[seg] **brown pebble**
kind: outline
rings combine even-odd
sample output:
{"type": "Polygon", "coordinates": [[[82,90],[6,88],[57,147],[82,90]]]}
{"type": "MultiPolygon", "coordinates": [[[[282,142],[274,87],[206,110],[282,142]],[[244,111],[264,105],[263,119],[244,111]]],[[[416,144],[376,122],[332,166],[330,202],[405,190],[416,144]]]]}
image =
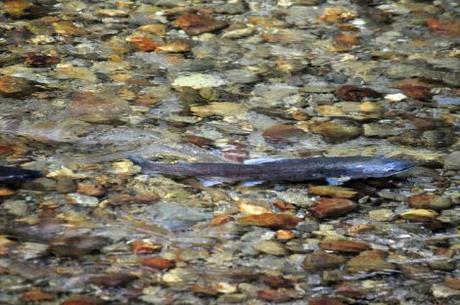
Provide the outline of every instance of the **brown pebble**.
{"type": "Polygon", "coordinates": [[[295,216],[288,214],[264,213],[263,214],[253,215],[246,216],[239,219],[239,224],[243,226],[253,226],[266,227],[276,229],[288,229],[295,228],[301,219],[295,216]]]}
{"type": "Polygon", "coordinates": [[[366,272],[377,271],[392,270],[396,267],[391,263],[390,263],[385,260],[386,256],[385,252],[377,250],[369,250],[363,252],[357,256],[349,260],[346,265],[348,270],[352,272],[366,272]]]}
{"type": "Polygon", "coordinates": [[[257,291],[257,294],[258,298],[268,301],[275,302],[286,302],[293,299],[297,298],[297,292],[293,289],[265,289],[257,291]]]}
{"type": "Polygon", "coordinates": [[[102,301],[99,299],[94,298],[90,297],[83,296],[77,297],[77,296],[60,303],[60,305],[97,305],[102,304],[102,301]]]}
{"type": "Polygon", "coordinates": [[[213,147],[214,145],[214,144],[213,140],[204,137],[193,135],[186,135],[185,137],[185,141],[189,143],[193,144],[200,147],[213,147]]]}
{"type": "Polygon", "coordinates": [[[274,142],[283,142],[298,138],[305,134],[303,130],[291,125],[274,125],[265,130],[262,134],[263,137],[267,140],[274,142]]]}
{"type": "Polygon", "coordinates": [[[429,18],[426,22],[427,27],[432,31],[442,35],[449,35],[456,36],[460,35],[460,20],[456,19],[448,19],[442,20],[433,18],[429,18]]]}
{"type": "Polygon", "coordinates": [[[140,50],[144,52],[151,52],[156,50],[160,43],[157,41],[148,37],[142,36],[134,36],[136,37],[131,37],[130,41],[140,50]]]}
{"type": "Polygon", "coordinates": [[[195,284],[196,285],[193,285],[191,289],[194,295],[201,296],[203,297],[208,296],[217,296],[219,293],[216,288],[209,286],[207,286],[195,284]]]}
{"type": "Polygon", "coordinates": [[[283,211],[295,210],[295,206],[292,204],[281,200],[275,200],[273,203],[274,206],[279,209],[283,211]]]}
{"type": "Polygon", "coordinates": [[[68,108],[70,116],[77,118],[81,120],[93,123],[103,123],[117,121],[120,116],[129,113],[129,106],[127,102],[120,98],[114,96],[85,91],[81,91],[79,92],[75,92],[72,96],[72,100],[70,103],[68,108]]]}
{"type": "Polygon", "coordinates": [[[59,63],[61,61],[58,57],[40,54],[32,53],[28,53],[25,57],[24,61],[26,65],[28,65],[34,67],[45,67],[54,65],[59,63]]]}
{"type": "Polygon", "coordinates": [[[310,298],[308,301],[308,305],[343,305],[345,304],[335,298],[325,297],[320,297],[316,298],[310,298]]]}
{"type": "Polygon", "coordinates": [[[262,277],[262,281],[269,286],[273,288],[282,288],[291,287],[293,286],[293,282],[292,281],[281,276],[273,275],[263,275],[262,277]]]}
{"type": "Polygon", "coordinates": [[[366,287],[361,283],[363,282],[343,282],[338,285],[335,290],[336,293],[350,298],[359,299],[364,298],[370,293],[370,289],[366,287]]]}
{"type": "Polygon", "coordinates": [[[343,187],[337,186],[324,185],[318,186],[311,185],[308,189],[309,193],[316,195],[323,196],[327,196],[345,198],[352,198],[356,196],[357,192],[350,188],[343,187]]]}
{"type": "Polygon", "coordinates": [[[95,285],[105,287],[110,287],[125,286],[136,279],[137,279],[137,277],[133,275],[120,273],[110,273],[112,274],[108,274],[93,276],[89,281],[89,282],[95,285]]]}
{"type": "Polygon", "coordinates": [[[327,240],[326,241],[322,241],[319,245],[321,249],[325,250],[342,252],[353,253],[358,253],[367,250],[371,249],[371,247],[366,243],[348,240],[327,240]]]}
{"type": "Polygon", "coordinates": [[[0,187],[0,197],[6,197],[11,196],[15,194],[17,193],[13,190],[9,188],[5,187],[0,187]]]}
{"type": "Polygon", "coordinates": [[[352,201],[348,199],[342,198],[320,198],[316,203],[314,207],[309,210],[312,216],[319,218],[333,217],[337,216],[344,215],[356,209],[357,209],[357,205],[352,201]]]}
{"type": "Polygon", "coordinates": [[[160,270],[166,270],[175,267],[175,262],[172,260],[166,259],[158,256],[156,257],[151,257],[142,259],[141,262],[142,265],[154,268],[160,270]]]}
{"type": "Polygon", "coordinates": [[[307,270],[317,270],[315,271],[321,270],[338,268],[339,267],[346,262],[345,258],[341,256],[320,251],[315,253],[307,254],[303,262],[303,268],[307,270]]]}
{"type": "Polygon", "coordinates": [[[338,87],[335,92],[336,96],[340,99],[346,101],[360,101],[365,98],[376,98],[381,97],[380,93],[372,89],[363,87],[359,87],[351,85],[344,85],[339,87],[338,87]]]}
{"type": "Polygon", "coordinates": [[[31,82],[24,78],[19,77],[7,76],[2,76],[0,79],[0,95],[7,97],[22,97],[27,95],[33,92],[34,88],[31,82]]]}
{"type": "Polygon", "coordinates": [[[347,230],[350,235],[354,235],[359,234],[370,232],[374,230],[375,230],[375,226],[370,224],[359,224],[351,227],[347,230]]]}
{"type": "Polygon", "coordinates": [[[430,193],[421,193],[423,194],[418,194],[410,196],[408,200],[409,205],[413,208],[420,209],[429,209],[440,210],[448,208],[451,206],[451,201],[438,195],[430,193]]]}
{"type": "Polygon", "coordinates": [[[337,43],[341,45],[348,46],[353,46],[358,45],[360,44],[360,40],[359,36],[356,35],[351,33],[343,32],[338,34],[334,37],[334,38],[337,43]]]}
{"type": "Polygon", "coordinates": [[[229,221],[233,220],[233,217],[231,215],[225,214],[220,214],[222,215],[217,215],[212,218],[210,222],[210,225],[213,226],[219,226],[229,222],[229,221]]]}
{"type": "Polygon", "coordinates": [[[276,238],[279,240],[289,240],[295,237],[295,235],[292,231],[288,230],[278,230],[276,233],[276,238]]]}
{"type": "Polygon", "coordinates": [[[408,85],[404,85],[400,88],[405,95],[418,100],[429,100],[432,98],[432,94],[430,92],[430,88],[425,86],[418,85],[414,85],[406,84],[408,85]]]}
{"type": "Polygon", "coordinates": [[[136,240],[129,244],[135,254],[150,254],[160,252],[162,248],[163,247],[159,244],[148,241],[138,240],[136,240]]]}
{"type": "Polygon", "coordinates": [[[58,256],[80,257],[84,255],[98,253],[104,246],[108,245],[108,239],[101,236],[96,236],[84,235],[82,236],[63,237],[55,240],[51,243],[49,250],[52,253],[58,256]]]}
{"type": "Polygon", "coordinates": [[[31,288],[33,289],[27,291],[23,293],[21,298],[25,301],[28,302],[39,302],[50,301],[54,300],[55,296],[52,294],[45,292],[39,288],[31,288]]]}
{"type": "Polygon", "coordinates": [[[191,50],[191,46],[188,42],[180,40],[177,40],[173,41],[161,44],[155,49],[156,52],[173,53],[183,53],[188,52],[191,50]]]}
{"type": "Polygon", "coordinates": [[[198,35],[203,33],[212,32],[222,29],[228,26],[228,22],[217,20],[207,16],[195,14],[186,14],[179,17],[175,20],[175,25],[185,31],[190,36],[198,35]]]}
{"type": "Polygon", "coordinates": [[[341,143],[359,137],[363,132],[363,127],[349,123],[344,123],[332,121],[328,121],[324,122],[320,122],[316,123],[310,125],[309,128],[312,133],[322,135],[326,141],[334,143],[341,143]]]}
{"type": "Polygon", "coordinates": [[[77,192],[81,194],[90,196],[99,197],[105,194],[106,190],[103,186],[91,183],[87,183],[81,182],[77,184],[77,192]]]}
{"type": "Polygon", "coordinates": [[[460,278],[447,277],[444,282],[444,285],[448,287],[453,289],[460,290],[460,278]]]}

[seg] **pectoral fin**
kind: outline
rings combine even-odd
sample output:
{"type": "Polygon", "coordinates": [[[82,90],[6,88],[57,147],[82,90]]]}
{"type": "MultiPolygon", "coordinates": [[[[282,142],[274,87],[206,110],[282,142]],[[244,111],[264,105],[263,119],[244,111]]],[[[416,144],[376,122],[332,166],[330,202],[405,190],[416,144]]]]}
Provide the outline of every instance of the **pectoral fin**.
{"type": "Polygon", "coordinates": [[[342,176],[340,177],[332,177],[326,178],[326,182],[327,181],[329,185],[341,185],[346,182],[350,180],[351,178],[346,176],[342,176]]]}

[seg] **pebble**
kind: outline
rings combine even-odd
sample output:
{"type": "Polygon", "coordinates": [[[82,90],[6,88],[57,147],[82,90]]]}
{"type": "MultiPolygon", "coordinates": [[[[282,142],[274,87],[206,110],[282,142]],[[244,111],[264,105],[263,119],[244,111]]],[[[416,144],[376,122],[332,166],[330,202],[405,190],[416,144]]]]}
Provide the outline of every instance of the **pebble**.
{"type": "Polygon", "coordinates": [[[359,87],[351,85],[344,85],[339,87],[338,87],[335,92],[336,96],[340,99],[346,101],[360,101],[365,98],[376,98],[381,97],[380,93],[372,89],[363,87],[359,87]]]}
{"type": "Polygon", "coordinates": [[[281,243],[274,241],[269,240],[266,240],[255,243],[253,246],[255,249],[263,253],[278,256],[283,256],[287,254],[287,250],[285,249],[281,243]]]}
{"type": "Polygon", "coordinates": [[[407,211],[400,214],[400,217],[404,219],[412,220],[416,221],[425,219],[429,219],[437,217],[439,214],[436,212],[432,210],[424,209],[411,209],[407,211]]]}
{"type": "Polygon", "coordinates": [[[290,229],[295,228],[301,219],[295,216],[288,214],[264,213],[262,214],[245,216],[238,219],[238,223],[243,226],[255,226],[271,228],[276,229],[290,229]]]}
{"type": "Polygon", "coordinates": [[[402,128],[398,128],[393,125],[389,124],[373,123],[369,123],[367,124],[363,124],[363,130],[364,136],[369,137],[387,138],[387,137],[391,136],[395,136],[400,134],[404,131],[403,130],[402,128]]]}
{"type": "Polygon", "coordinates": [[[144,258],[141,260],[141,264],[155,269],[161,270],[165,270],[170,269],[175,267],[176,263],[172,260],[171,260],[157,256],[155,257],[150,257],[144,258]]]}
{"type": "Polygon", "coordinates": [[[109,244],[109,240],[106,238],[101,236],[81,235],[83,236],[60,237],[54,240],[50,243],[49,250],[52,253],[58,256],[73,257],[79,257],[84,255],[93,254],[97,253],[101,251],[103,247],[109,244]]]}
{"type": "Polygon", "coordinates": [[[73,94],[72,100],[69,106],[69,115],[84,121],[94,123],[106,123],[119,120],[121,115],[123,115],[129,112],[128,103],[118,97],[90,92],[77,92],[73,94]]]}
{"type": "Polygon", "coordinates": [[[39,288],[33,288],[21,294],[21,299],[25,301],[26,302],[41,302],[52,301],[57,297],[53,294],[44,292],[44,291],[39,288]]]}
{"type": "Polygon", "coordinates": [[[308,300],[308,304],[311,305],[346,305],[338,299],[329,297],[317,297],[315,298],[311,298],[308,300]]]}
{"type": "Polygon", "coordinates": [[[347,269],[351,272],[366,272],[379,271],[392,270],[396,267],[391,263],[386,261],[386,254],[379,250],[369,250],[362,252],[357,256],[352,258],[346,263],[347,269]]]}
{"type": "Polygon", "coordinates": [[[85,207],[96,207],[100,204],[98,198],[91,196],[84,195],[76,193],[69,193],[71,194],[67,194],[66,199],[68,203],[73,204],[79,205],[85,207]]]}
{"type": "Polygon", "coordinates": [[[216,74],[193,73],[189,74],[180,75],[176,77],[172,84],[173,87],[190,87],[194,89],[200,89],[205,88],[218,87],[222,86],[226,84],[226,80],[220,76],[216,74]]]}
{"type": "Polygon", "coordinates": [[[308,189],[309,193],[316,195],[322,196],[326,196],[344,198],[352,198],[356,196],[357,192],[351,188],[342,187],[338,186],[332,186],[328,185],[324,186],[323,185],[317,186],[310,185],[308,189]]]}
{"type": "Polygon", "coordinates": [[[19,77],[7,76],[0,76],[0,95],[6,97],[22,97],[27,95],[33,92],[34,90],[33,84],[28,80],[24,78],[19,77]]]}
{"type": "Polygon", "coordinates": [[[228,116],[234,116],[239,115],[243,113],[247,110],[246,106],[242,104],[230,102],[216,102],[203,106],[193,106],[189,109],[196,115],[200,117],[207,117],[216,115],[225,117],[228,116]]]}
{"type": "Polygon", "coordinates": [[[454,152],[453,152],[444,157],[444,168],[448,170],[460,170],[460,151],[456,151],[454,152]]]}
{"type": "Polygon", "coordinates": [[[441,196],[431,193],[420,193],[422,194],[413,195],[408,198],[408,202],[411,207],[417,209],[429,209],[438,210],[447,209],[451,207],[452,203],[450,199],[441,197],[441,196]]]}
{"type": "Polygon", "coordinates": [[[192,36],[199,35],[204,33],[213,32],[224,28],[228,26],[228,23],[224,21],[214,19],[210,17],[204,15],[192,14],[185,14],[175,19],[175,25],[185,31],[188,35],[192,36]]]}
{"type": "Polygon", "coordinates": [[[389,94],[384,96],[385,99],[391,102],[399,102],[404,100],[408,97],[407,96],[401,93],[397,93],[393,94],[389,94]]]}
{"type": "Polygon", "coordinates": [[[357,205],[352,201],[348,199],[342,198],[321,198],[315,202],[315,204],[309,211],[313,216],[319,218],[334,217],[344,215],[356,209],[357,209],[357,205]]]}
{"type": "Polygon", "coordinates": [[[306,255],[302,265],[304,269],[309,270],[317,271],[338,268],[346,262],[345,258],[341,256],[324,252],[314,252],[306,255]]]}
{"type": "Polygon", "coordinates": [[[326,240],[319,243],[320,248],[327,251],[333,251],[349,253],[358,253],[366,250],[370,250],[371,248],[369,245],[363,242],[360,242],[348,240],[326,240]]]}
{"type": "Polygon", "coordinates": [[[460,296],[460,290],[456,289],[453,289],[442,284],[433,284],[431,288],[432,293],[435,298],[440,298],[444,299],[449,298],[456,297],[460,296]]]}
{"type": "Polygon", "coordinates": [[[2,202],[1,208],[5,210],[10,214],[18,216],[23,217],[27,214],[28,210],[28,206],[25,200],[6,200],[2,202]]]}
{"type": "Polygon", "coordinates": [[[390,209],[375,209],[377,210],[373,210],[369,211],[369,218],[374,221],[385,222],[394,220],[396,218],[396,214],[390,209]]]}
{"type": "Polygon", "coordinates": [[[360,136],[363,132],[362,127],[349,124],[331,121],[322,122],[315,124],[309,125],[309,130],[313,133],[318,134],[324,137],[326,141],[334,142],[335,143],[339,143],[354,139],[360,136]]]}

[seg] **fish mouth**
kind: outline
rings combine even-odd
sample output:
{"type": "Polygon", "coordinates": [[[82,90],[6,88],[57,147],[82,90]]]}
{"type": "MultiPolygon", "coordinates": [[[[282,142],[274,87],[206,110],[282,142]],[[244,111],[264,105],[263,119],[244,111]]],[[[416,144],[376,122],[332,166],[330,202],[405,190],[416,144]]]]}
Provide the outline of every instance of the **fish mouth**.
{"type": "Polygon", "coordinates": [[[391,168],[389,171],[389,172],[391,175],[395,175],[400,173],[405,172],[415,167],[415,163],[411,161],[398,159],[391,159],[390,162],[391,168]]]}

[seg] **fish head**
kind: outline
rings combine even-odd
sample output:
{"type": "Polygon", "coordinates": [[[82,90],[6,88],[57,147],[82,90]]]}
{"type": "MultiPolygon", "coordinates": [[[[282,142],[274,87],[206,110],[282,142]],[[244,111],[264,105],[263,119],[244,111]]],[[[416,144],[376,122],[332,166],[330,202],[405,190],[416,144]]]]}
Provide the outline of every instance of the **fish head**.
{"type": "Polygon", "coordinates": [[[408,170],[414,167],[416,165],[412,162],[407,160],[394,158],[373,158],[371,162],[367,164],[367,168],[365,170],[369,177],[388,177],[408,170]]]}

